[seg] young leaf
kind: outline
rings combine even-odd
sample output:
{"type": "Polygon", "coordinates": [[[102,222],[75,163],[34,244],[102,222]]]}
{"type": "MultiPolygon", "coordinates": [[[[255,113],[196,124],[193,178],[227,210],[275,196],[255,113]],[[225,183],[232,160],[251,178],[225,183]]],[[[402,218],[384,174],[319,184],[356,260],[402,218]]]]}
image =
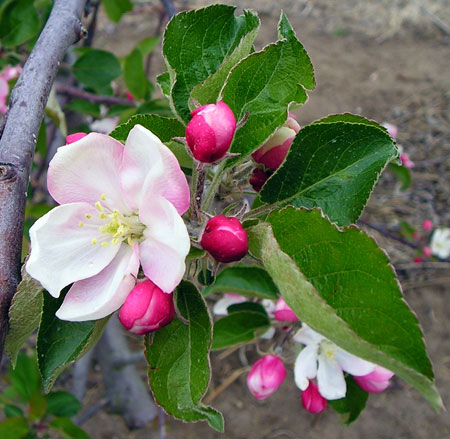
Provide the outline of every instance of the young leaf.
{"type": "Polygon", "coordinates": [[[106,13],[109,19],[114,22],[119,22],[123,14],[127,13],[133,9],[133,5],[131,0],[101,0],[104,7],[106,13]]]}
{"type": "Polygon", "coordinates": [[[34,393],[40,389],[41,381],[35,358],[31,358],[22,353],[18,355],[15,369],[10,365],[9,373],[11,384],[14,389],[20,396],[23,401],[28,402],[34,393]]]}
{"type": "Polygon", "coordinates": [[[249,342],[256,338],[258,335],[264,333],[270,326],[270,322],[268,316],[258,311],[252,311],[245,310],[241,311],[235,311],[215,322],[213,334],[213,343],[212,348],[213,350],[220,349],[235,345],[249,342]]]}
{"type": "Polygon", "coordinates": [[[233,68],[221,93],[221,98],[229,105],[238,121],[243,120],[247,113],[248,118],[243,126],[237,129],[229,152],[239,154],[240,157],[228,161],[228,167],[245,158],[266,141],[274,132],[277,128],[283,125],[287,118],[289,105],[294,102],[302,104],[307,100],[306,90],[310,90],[315,87],[313,67],[308,55],[296,36],[283,13],[280,24],[283,29],[282,39],[276,43],[266,46],[262,51],[254,53],[245,58],[233,68]]]}
{"type": "Polygon", "coordinates": [[[193,422],[206,419],[210,426],[223,433],[223,419],[221,413],[203,404],[201,400],[205,393],[210,379],[209,351],[211,344],[211,323],[205,302],[193,284],[183,281],[176,290],[176,305],[179,313],[189,324],[185,323],[178,319],[174,319],[171,324],[153,333],[152,337],[146,335],[145,342],[146,349],[145,353],[149,367],[149,381],[155,400],[168,414],[184,421],[193,422]]]}
{"type": "Polygon", "coordinates": [[[248,297],[256,297],[264,299],[271,299],[276,300],[278,297],[278,289],[271,278],[267,271],[260,267],[256,266],[251,266],[238,265],[227,267],[218,274],[214,283],[208,287],[204,289],[203,294],[205,296],[219,292],[223,293],[227,292],[239,294],[248,297]]]}
{"type": "Polygon", "coordinates": [[[442,402],[435,387],[432,367],[426,353],[422,334],[416,318],[404,300],[394,272],[385,253],[377,247],[374,241],[354,226],[340,230],[323,217],[320,210],[297,209],[290,207],[268,216],[268,223],[262,223],[248,230],[251,252],[261,260],[278,287],[284,299],[302,321],[344,349],[353,354],[391,370],[417,388],[437,410],[442,407],[442,402]]]}
{"type": "Polygon", "coordinates": [[[39,18],[34,4],[34,0],[16,0],[10,3],[1,11],[0,22],[0,36],[1,44],[4,48],[9,47],[19,46],[34,36],[39,30],[39,18]]]}
{"type": "Polygon", "coordinates": [[[47,413],[59,417],[72,417],[76,415],[80,410],[82,406],[76,397],[69,393],[64,391],[53,391],[46,395],[47,403],[47,413]]]}
{"type": "Polygon", "coordinates": [[[4,413],[7,418],[14,417],[20,417],[24,416],[24,412],[23,411],[20,407],[10,404],[6,404],[4,407],[4,413]]]}
{"type": "Polygon", "coordinates": [[[346,376],[346,393],[345,397],[341,399],[328,401],[332,408],[343,416],[345,425],[349,425],[357,419],[362,411],[364,410],[369,394],[360,387],[357,384],[351,376],[346,376]]]}
{"type": "Polygon", "coordinates": [[[135,98],[143,99],[147,96],[149,89],[149,84],[144,69],[143,61],[144,63],[142,52],[136,48],[125,58],[124,69],[124,77],[125,83],[128,89],[135,98]]]}
{"type": "Polygon", "coordinates": [[[71,439],[89,439],[90,437],[85,431],[75,425],[69,418],[62,417],[60,418],[56,418],[52,420],[49,424],[50,428],[60,433],[64,438],[71,439]]]}
{"type": "Polygon", "coordinates": [[[179,13],[169,23],[164,34],[163,53],[168,66],[171,82],[171,98],[174,109],[185,123],[189,120],[190,116],[188,101],[193,88],[204,81],[211,75],[218,71],[224,61],[231,56],[244,36],[259,26],[259,20],[253,12],[245,11],[243,16],[234,17],[235,7],[224,5],[213,5],[202,9],[179,13]]]}
{"type": "Polygon", "coordinates": [[[276,206],[288,204],[298,207],[320,207],[330,220],[340,225],[346,225],[356,222],[360,215],[380,174],[390,160],[396,157],[397,151],[393,141],[386,131],[374,125],[374,123],[358,117],[359,123],[350,122],[347,115],[342,115],[344,121],[329,118],[301,129],[294,140],[284,163],[266,183],[260,194],[262,201],[276,206]]]}
{"type": "Polygon", "coordinates": [[[390,163],[388,169],[394,174],[397,179],[401,184],[400,191],[404,191],[410,187],[411,183],[411,173],[409,169],[404,166],[399,165],[394,163],[390,163]]]}
{"type": "Polygon", "coordinates": [[[28,409],[29,418],[35,421],[40,420],[45,415],[47,408],[47,401],[44,395],[42,395],[40,387],[38,391],[37,389],[31,396],[29,402],[29,411],[28,409]]]}
{"type": "Polygon", "coordinates": [[[148,37],[140,41],[136,46],[137,49],[139,49],[145,59],[156,47],[161,39],[161,35],[156,35],[158,36],[154,36],[148,37]]]}
{"type": "Polygon", "coordinates": [[[27,421],[24,417],[10,417],[0,423],[0,437],[3,439],[26,439],[30,428],[27,421]]]}
{"type": "Polygon", "coordinates": [[[93,103],[83,99],[74,99],[66,105],[65,109],[69,109],[83,114],[90,115],[96,118],[101,118],[101,110],[99,104],[93,103]]]}
{"type": "Polygon", "coordinates": [[[158,75],[156,80],[162,92],[166,97],[170,97],[170,91],[171,87],[170,76],[169,72],[165,72],[159,75],[158,75]]]}
{"type": "Polygon", "coordinates": [[[54,314],[60,306],[64,298],[65,294],[61,294],[61,298],[55,299],[46,293],[44,296],[44,301],[43,312],[37,340],[37,348],[39,364],[39,368],[43,379],[43,383],[45,392],[49,392],[54,382],[65,366],[78,359],[97,343],[109,318],[100,320],[81,322],[71,322],[58,319],[54,314]]]}
{"type": "Polygon", "coordinates": [[[43,303],[43,289],[39,282],[30,277],[24,268],[25,263],[22,268],[22,280],[18,286],[17,291],[12,300],[9,312],[9,329],[6,336],[5,349],[9,356],[13,367],[15,367],[18,353],[22,346],[31,334],[38,326],[41,318],[43,303]]]}

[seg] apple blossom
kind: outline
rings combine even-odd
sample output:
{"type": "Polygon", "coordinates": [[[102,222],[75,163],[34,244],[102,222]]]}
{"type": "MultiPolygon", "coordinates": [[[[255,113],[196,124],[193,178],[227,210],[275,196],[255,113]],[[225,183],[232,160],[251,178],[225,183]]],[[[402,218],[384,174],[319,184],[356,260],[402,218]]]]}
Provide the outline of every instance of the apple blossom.
{"type": "Polygon", "coordinates": [[[434,230],[433,229],[433,222],[431,220],[427,219],[428,220],[424,220],[422,224],[422,229],[427,232],[434,230]]]}
{"type": "Polygon", "coordinates": [[[67,145],[75,142],[83,138],[83,137],[87,136],[87,134],[83,132],[79,132],[71,134],[67,136],[66,137],[66,143],[67,145]]]}
{"type": "Polygon", "coordinates": [[[430,258],[432,257],[432,252],[430,248],[430,247],[427,246],[423,248],[423,253],[425,257],[430,258]]]}
{"type": "Polygon", "coordinates": [[[216,104],[210,104],[202,106],[194,110],[191,114],[192,118],[186,127],[186,141],[195,159],[204,163],[212,163],[224,157],[230,147],[236,128],[236,120],[232,111],[225,102],[220,101],[216,104]]]}
{"type": "Polygon", "coordinates": [[[304,323],[301,328],[294,337],[295,341],[301,343],[306,346],[300,353],[296,359],[294,369],[295,384],[303,391],[306,390],[309,384],[309,380],[313,379],[317,377],[318,388],[321,395],[328,400],[333,400],[343,398],[346,393],[346,384],[343,371],[355,376],[361,376],[369,374],[375,369],[376,365],[355,356],[338,347],[338,346],[313,330],[304,323]]]}
{"type": "Polygon", "coordinates": [[[112,313],[122,305],[135,284],[140,263],[146,277],[166,293],[172,292],[181,280],[185,270],[185,259],[190,247],[189,235],[181,216],[189,208],[189,186],[174,154],[152,133],[140,125],[136,125],[129,133],[125,145],[106,135],[92,133],[71,144],[60,147],[50,163],[48,174],[48,189],[51,195],[60,205],[36,221],[30,230],[31,253],[25,268],[54,297],[58,297],[63,288],[73,283],[56,315],[62,320],[79,321],[99,319],[112,313]]]}
{"type": "Polygon", "coordinates": [[[257,400],[265,399],[275,393],[275,392],[285,379],[286,373],[285,367],[281,359],[275,355],[266,355],[254,363],[247,377],[247,384],[250,391],[257,400]]]}
{"type": "Polygon", "coordinates": [[[0,75],[0,113],[5,114],[7,110],[7,106],[6,103],[9,92],[9,86],[8,82],[4,76],[0,75]]]}
{"type": "Polygon", "coordinates": [[[377,365],[375,369],[369,374],[362,376],[355,376],[354,379],[357,384],[365,391],[371,393],[380,393],[386,389],[390,385],[390,380],[394,374],[394,373],[382,367],[377,365]]]}
{"type": "Polygon", "coordinates": [[[450,228],[439,228],[435,230],[431,238],[431,244],[430,246],[432,254],[442,259],[447,259],[450,255],[450,228]]]}
{"type": "Polygon", "coordinates": [[[205,250],[216,260],[220,262],[228,262],[237,261],[243,258],[248,253],[248,239],[247,234],[239,220],[233,217],[227,217],[222,214],[210,219],[207,224],[201,239],[201,247],[205,250]]]}
{"type": "Polygon", "coordinates": [[[167,325],[173,320],[174,314],[174,306],[172,294],[165,293],[152,282],[148,279],[136,285],[128,295],[119,313],[119,320],[126,329],[138,335],[142,335],[151,331],[157,330],[167,325]]]}
{"type": "Polygon", "coordinates": [[[293,311],[286,303],[283,298],[280,297],[277,302],[275,307],[274,316],[277,321],[284,322],[282,321],[290,322],[294,322],[299,320],[295,313],[293,311]]]}
{"type": "Polygon", "coordinates": [[[232,305],[244,302],[247,300],[245,297],[238,294],[230,293],[226,293],[223,298],[219,299],[215,304],[212,309],[213,313],[216,315],[227,315],[228,313],[227,308],[232,305]]]}
{"type": "Polygon", "coordinates": [[[252,158],[256,163],[261,164],[273,170],[277,170],[284,160],[294,139],[295,135],[300,131],[300,125],[295,121],[295,116],[290,112],[286,122],[282,127],[278,128],[269,140],[252,154],[252,158]]]}
{"type": "Polygon", "coordinates": [[[303,391],[301,395],[303,408],[309,412],[315,414],[322,412],[326,408],[327,404],[327,399],[324,398],[320,393],[317,386],[313,381],[309,381],[308,387],[303,391]]]}

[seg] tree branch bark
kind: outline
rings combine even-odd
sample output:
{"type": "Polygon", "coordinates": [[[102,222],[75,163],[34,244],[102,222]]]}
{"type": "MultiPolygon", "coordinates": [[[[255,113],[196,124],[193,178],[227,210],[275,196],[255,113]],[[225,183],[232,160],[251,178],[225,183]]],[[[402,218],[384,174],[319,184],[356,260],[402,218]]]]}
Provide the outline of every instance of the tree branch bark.
{"type": "Polygon", "coordinates": [[[84,36],[84,30],[80,20],[87,0],[55,0],[51,14],[36,44],[27,61],[12,93],[2,137],[0,141],[0,359],[2,355],[7,328],[9,304],[20,280],[20,263],[26,193],[38,133],[50,90],[56,75],[59,64],[69,46],[84,36]]]}

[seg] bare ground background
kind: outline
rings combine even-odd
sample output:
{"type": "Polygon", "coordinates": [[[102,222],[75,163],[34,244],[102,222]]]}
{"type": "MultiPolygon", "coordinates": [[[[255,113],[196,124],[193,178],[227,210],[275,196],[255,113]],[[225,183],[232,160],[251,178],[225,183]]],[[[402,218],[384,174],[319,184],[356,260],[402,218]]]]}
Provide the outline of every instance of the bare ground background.
{"type": "MultiPolygon", "coordinates": [[[[407,221],[418,229],[424,219],[431,218],[435,224],[450,226],[449,193],[450,147],[449,143],[450,61],[450,2],[446,0],[426,1],[348,0],[286,1],[245,0],[238,2],[240,8],[252,8],[259,12],[262,23],[257,43],[258,49],[276,39],[276,25],[281,9],[286,12],[301,41],[309,53],[315,68],[317,85],[305,106],[296,113],[302,125],[332,113],[355,112],[380,122],[387,121],[399,126],[398,140],[415,163],[412,186],[407,192],[401,192],[394,177],[386,171],[372,196],[364,215],[365,220],[392,228],[400,221],[407,221]]],[[[394,380],[393,386],[382,394],[370,396],[367,408],[358,421],[348,428],[340,423],[338,415],[330,408],[318,416],[309,415],[301,408],[300,393],[293,383],[293,372],[289,371],[286,381],[274,396],[262,402],[255,401],[247,390],[244,374],[214,399],[213,405],[223,412],[225,419],[225,434],[216,433],[204,423],[184,424],[169,418],[167,422],[168,438],[273,439],[277,438],[314,439],[404,439],[450,439],[450,418],[447,413],[437,414],[415,390],[401,380],[394,380]]],[[[419,265],[411,263],[415,251],[371,231],[367,230],[390,255],[401,279],[406,299],[417,314],[422,324],[430,356],[434,364],[437,382],[446,406],[450,406],[450,348],[449,263],[429,262],[419,265]]],[[[144,2],[116,26],[104,19],[100,21],[94,45],[114,51],[118,55],[127,54],[138,40],[153,34],[157,26],[159,2],[144,2]]],[[[83,426],[96,439],[144,439],[157,437],[156,424],[151,424],[144,430],[128,431],[120,416],[102,411],[83,426]]],[[[235,352],[223,359],[214,353],[212,391],[221,384],[237,369],[256,359],[253,347],[235,352]]],[[[84,403],[86,407],[95,403],[103,394],[98,373],[94,367],[84,403]]],[[[175,1],[177,9],[192,8],[212,3],[207,1],[175,1]]],[[[164,67],[161,57],[155,54],[152,66],[152,74],[160,73],[164,67]]]]}

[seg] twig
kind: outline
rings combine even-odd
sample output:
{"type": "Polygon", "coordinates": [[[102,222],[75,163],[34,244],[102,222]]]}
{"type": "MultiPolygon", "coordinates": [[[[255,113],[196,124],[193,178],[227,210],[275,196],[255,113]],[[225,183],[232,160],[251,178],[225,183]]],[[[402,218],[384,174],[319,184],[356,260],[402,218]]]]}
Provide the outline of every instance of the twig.
{"type": "Polygon", "coordinates": [[[114,366],[118,369],[128,365],[143,362],[145,361],[145,356],[143,351],[139,351],[141,352],[135,352],[127,354],[122,357],[119,358],[114,361],[114,366]]]}
{"type": "Polygon", "coordinates": [[[118,105],[135,106],[134,102],[130,100],[113,96],[105,96],[97,95],[92,93],[86,92],[75,87],[70,86],[61,84],[55,84],[55,88],[58,93],[68,95],[72,97],[86,100],[92,103],[95,103],[109,105],[118,105]]]}
{"type": "Polygon", "coordinates": [[[37,137],[47,101],[59,64],[69,46],[79,40],[86,33],[80,21],[86,0],[55,0],[54,6],[47,22],[23,69],[11,95],[9,109],[0,144],[0,304],[0,357],[3,352],[4,341],[7,330],[8,312],[10,301],[15,292],[20,279],[20,271],[21,251],[26,194],[37,137]]]}
{"type": "Polygon", "coordinates": [[[110,405],[110,401],[106,398],[104,398],[100,400],[95,404],[84,412],[74,421],[76,425],[80,426],[86,422],[95,415],[102,409],[110,405]]]}
{"type": "Polygon", "coordinates": [[[411,248],[415,249],[419,249],[421,247],[417,245],[381,227],[365,221],[363,220],[359,220],[358,223],[377,231],[378,232],[384,236],[401,243],[411,248]]]}
{"type": "Polygon", "coordinates": [[[213,392],[206,396],[205,401],[206,404],[210,404],[215,398],[227,388],[237,379],[243,374],[249,371],[251,368],[250,366],[246,366],[241,368],[234,371],[229,377],[225,379],[223,383],[216,388],[213,392]]]}
{"type": "Polygon", "coordinates": [[[92,7],[92,17],[90,22],[88,26],[88,31],[87,38],[84,40],[83,45],[85,47],[90,47],[92,44],[95,34],[97,23],[97,17],[100,4],[100,0],[95,2],[90,2],[90,6],[92,7]]]}
{"type": "Polygon", "coordinates": [[[162,4],[163,5],[169,19],[169,20],[177,13],[172,1],[173,0],[160,0],[162,4]]]}

